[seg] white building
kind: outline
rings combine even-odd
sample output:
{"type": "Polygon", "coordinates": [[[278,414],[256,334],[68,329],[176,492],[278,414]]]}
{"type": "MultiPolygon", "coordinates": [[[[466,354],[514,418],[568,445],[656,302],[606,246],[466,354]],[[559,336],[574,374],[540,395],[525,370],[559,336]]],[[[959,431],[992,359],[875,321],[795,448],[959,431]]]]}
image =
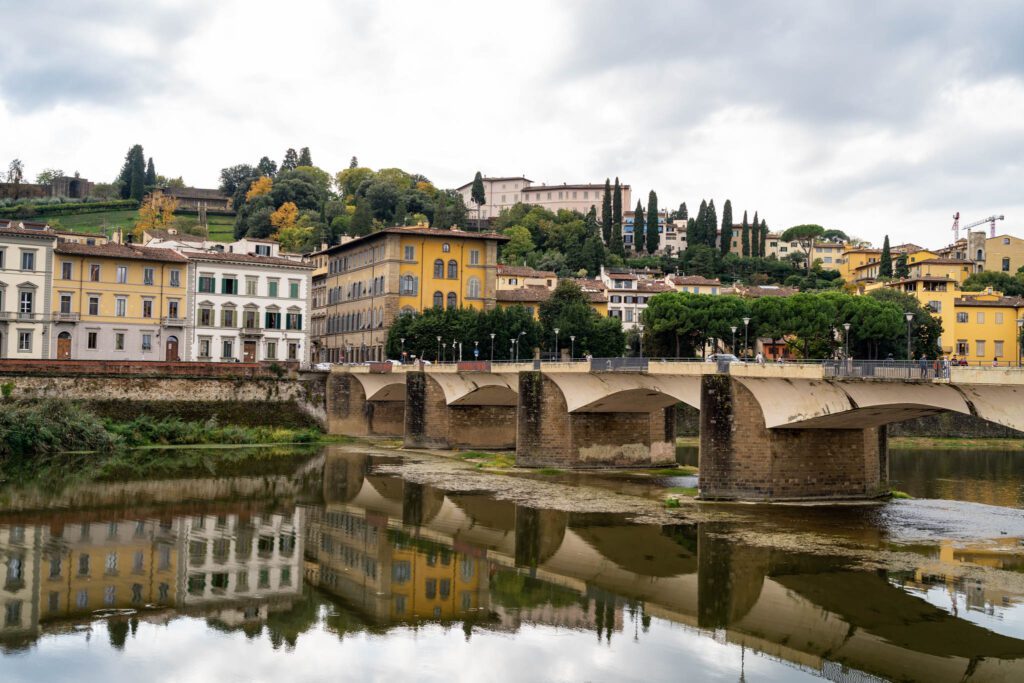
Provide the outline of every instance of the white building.
{"type": "MultiPolygon", "coordinates": [[[[502,211],[510,208],[517,203],[523,203],[540,206],[553,212],[563,209],[576,211],[586,214],[592,206],[596,207],[599,221],[601,217],[604,192],[604,184],[536,184],[525,176],[513,177],[483,177],[485,201],[480,207],[479,218],[485,220],[496,218],[502,211]]],[[[472,181],[456,189],[463,197],[471,219],[477,219],[477,206],[472,200],[472,181]]],[[[623,211],[631,207],[631,189],[629,185],[621,185],[623,211]]]]}
{"type": "Polygon", "coordinates": [[[51,359],[49,338],[53,265],[53,251],[57,241],[57,235],[44,224],[0,221],[0,358],[51,359]]]}
{"type": "Polygon", "coordinates": [[[602,266],[600,278],[607,291],[609,317],[616,317],[621,321],[624,331],[634,329],[641,321],[642,312],[646,309],[648,300],[657,294],[674,291],[673,287],[667,284],[663,280],[647,276],[644,272],[620,271],[608,271],[602,266]]]}

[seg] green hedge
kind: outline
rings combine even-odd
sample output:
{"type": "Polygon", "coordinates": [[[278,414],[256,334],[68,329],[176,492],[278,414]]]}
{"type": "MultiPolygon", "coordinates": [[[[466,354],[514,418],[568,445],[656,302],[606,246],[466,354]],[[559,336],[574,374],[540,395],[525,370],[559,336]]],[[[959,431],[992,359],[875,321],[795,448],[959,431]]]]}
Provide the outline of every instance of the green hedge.
{"type": "Polygon", "coordinates": [[[28,219],[34,217],[43,216],[71,215],[104,212],[114,210],[138,209],[139,203],[134,199],[96,202],[75,202],[48,204],[25,204],[0,208],[0,217],[15,217],[28,219]]]}

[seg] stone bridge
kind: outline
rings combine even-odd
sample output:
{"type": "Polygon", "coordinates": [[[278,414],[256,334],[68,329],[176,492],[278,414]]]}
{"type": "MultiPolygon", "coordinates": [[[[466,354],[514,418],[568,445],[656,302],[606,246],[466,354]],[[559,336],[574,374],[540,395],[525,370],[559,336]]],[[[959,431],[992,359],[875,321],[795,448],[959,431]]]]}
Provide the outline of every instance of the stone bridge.
{"type": "Polygon", "coordinates": [[[723,370],[710,363],[652,362],[641,372],[592,371],[586,363],[495,364],[492,369],[453,365],[420,367],[336,367],[328,380],[328,421],[332,432],[401,437],[410,448],[515,448],[517,466],[570,468],[650,466],[675,462],[675,408],[681,403],[701,410],[700,463],[700,496],[705,499],[786,500],[872,497],[888,491],[887,424],[943,412],[968,415],[1024,431],[1024,371],[1014,368],[953,368],[948,379],[826,377],[824,366],[813,364],[752,365],[735,363],[723,370]]]}

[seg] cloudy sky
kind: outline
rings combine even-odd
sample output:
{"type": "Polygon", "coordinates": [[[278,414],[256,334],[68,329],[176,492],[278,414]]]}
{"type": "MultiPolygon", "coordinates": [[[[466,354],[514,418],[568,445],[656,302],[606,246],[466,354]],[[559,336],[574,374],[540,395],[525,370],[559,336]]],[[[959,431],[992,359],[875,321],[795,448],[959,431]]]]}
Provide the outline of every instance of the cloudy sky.
{"type": "Polygon", "coordinates": [[[879,242],[883,234],[932,246],[947,243],[955,210],[967,221],[1005,213],[1000,229],[1024,235],[1024,4],[1017,2],[788,2],[614,2],[610,0],[546,2],[253,1],[0,0],[6,30],[0,44],[0,162],[21,158],[29,175],[51,166],[104,182],[115,177],[128,146],[141,142],[163,175],[182,175],[189,185],[216,186],[220,167],[268,156],[279,161],[286,147],[310,146],[315,164],[334,172],[355,155],[368,167],[397,167],[423,173],[440,186],[458,186],[480,169],[487,175],[525,175],[540,183],[596,181],[617,175],[633,186],[636,199],[655,189],[663,206],[731,198],[737,212],[758,209],[773,229],[813,221],[879,242]]]}

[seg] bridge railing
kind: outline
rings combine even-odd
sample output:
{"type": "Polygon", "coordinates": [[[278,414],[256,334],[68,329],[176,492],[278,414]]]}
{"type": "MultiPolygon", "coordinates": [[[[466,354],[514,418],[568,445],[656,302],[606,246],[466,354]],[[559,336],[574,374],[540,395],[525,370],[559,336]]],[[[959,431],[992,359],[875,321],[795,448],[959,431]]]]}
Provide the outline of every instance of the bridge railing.
{"type": "Polygon", "coordinates": [[[886,379],[899,380],[928,380],[949,378],[949,366],[940,362],[937,366],[934,360],[927,360],[923,363],[917,360],[869,360],[842,359],[838,360],[827,360],[822,362],[825,377],[886,379]]]}

